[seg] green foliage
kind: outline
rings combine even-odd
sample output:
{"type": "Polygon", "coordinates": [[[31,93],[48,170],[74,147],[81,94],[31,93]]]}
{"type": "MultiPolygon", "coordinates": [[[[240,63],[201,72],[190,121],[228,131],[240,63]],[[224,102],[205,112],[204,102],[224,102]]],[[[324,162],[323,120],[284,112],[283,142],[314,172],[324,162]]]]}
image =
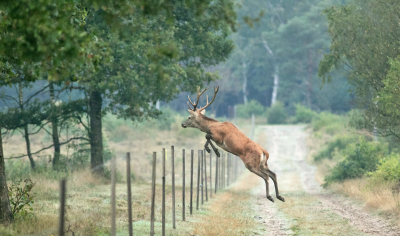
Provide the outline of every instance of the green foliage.
{"type": "Polygon", "coordinates": [[[28,216],[33,215],[33,211],[32,204],[34,203],[33,196],[31,191],[35,184],[29,179],[22,180],[17,178],[18,179],[14,179],[11,183],[11,186],[9,186],[9,194],[11,209],[13,214],[15,218],[24,218],[28,216]],[[22,187],[22,182],[24,182],[24,184],[22,187]]]}
{"type": "Polygon", "coordinates": [[[309,108],[304,106],[300,104],[296,104],[295,106],[296,110],[295,112],[294,123],[311,123],[312,119],[317,116],[317,113],[309,108]]]}
{"type": "Polygon", "coordinates": [[[265,109],[259,102],[255,100],[251,100],[245,105],[246,104],[241,104],[237,105],[237,116],[240,118],[250,118],[253,112],[256,116],[262,115],[264,113],[265,109]]]}
{"type": "Polygon", "coordinates": [[[288,116],[285,108],[283,103],[278,101],[267,110],[267,115],[268,123],[271,124],[285,124],[288,116]]]}
{"type": "Polygon", "coordinates": [[[358,141],[359,137],[358,135],[346,134],[342,135],[339,135],[335,136],[330,142],[329,141],[325,148],[319,151],[314,157],[314,161],[319,161],[323,159],[332,159],[334,152],[343,150],[350,144],[354,143],[358,141]]]}
{"type": "Polygon", "coordinates": [[[400,2],[396,0],[354,0],[338,6],[329,7],[325,11],[329,24],[328,31],[332,38],[329,53],[325,55],[319,66],[319,75],[325,81],[332,81],[330,72],[335,69],[343,69],[346,73],[349,83],[353,85],[357,103],[362,110],[360,118],[356,124],[358,128],[363,128],[384,136],[393,135],[400,141],[400,128],[398,108],[398,92],[400,64],[398,60],[400,53],[400,34],[398,20],[398,13],[400,9],[400,2]]]}
{"type": "Polygon", "coordinates": [[[380,160],[387,152],[387,146],[380,143],[372,142],[368,142],[364,139],[361,139],[359,143],[353,144],[348,145],[346,149],[343,152],[344,160],[340,162],[334,167],[330,170],[330,174],[325,177],[325,181],[324,185],[325,187],[329,185],[334,182],[338,182],[342,181],[346,179],[358,178],[364,176],[366,173],[375,171],[380,160]]]}
{"type": "Polygon", "coordinates": [[[87,144],[79,143],[75,142],[71,142],[67,147],[72,149],[72,153],[69,159],[64,155],[60,156],[63,158],[60,158],[60,162],[65,162],[69,163],[66,165],[70,168],[66,168],[63,170],[70,170],[74,171],[83,169],[89,166],[90,155],[90,151],[87,144]]]}
{"type": "MultiPolygon", "coordinates": [[[[219,109],[237,104],[243,103],[243,83],[247,77],[246,92],[248,100],[257,100],[265,107],[271,106],[275,75],[279,75],[279,80],[276,99],[284,103],[289,113],[294,115],[294,104],[301,103],[315,110],[327,110],[337,112],[348,111],[351,107],[352,94],[347,91],[352,87],[347,82],[347,78],[339,73],[333,73],[336,82],[322,88],[322,82],[317,79],[318,64],[323,54],[327,52],[330,42],[330,36],[326,34],[328,23],[325,16],[321,14],[324,8],[340,2],[336,0],[273,0],[269,1],[255,0],[245,0],[238,3],[238,21],[242,26],[247,23],[241,20],[243,16],[257,16],[261,10],[265,13],[253,27],[240,27],[231,37],[235,42],[236,47],[226,63],[218,65],[217,69],[228,78],[220,82],[224,86],[220,88],[219,96],[224,98],[218,105],[219,109]]],[[[227,114],[226,111],[218,111],[218,115],[227,114]]]]}
{"type": "Polygon", "coordinates": [[[341,126],[343,127],[345,123],[345,118],[342,116],[337,115],[327,112],[322,112],[313,118],[311,125],[313,129],[313,131],[318,131],[324,128],[329,134],[333,134],[338,131],[341,130],[340,127],[341,126]]]}
{"type": "Polygon", "coordinates": [[[386,181],[395,182],[399,182],[400,180],[400,154],[396,153],[392,153],[392,154],[380,160],[378,165],[376,171],[372,172],[368,172],[367,174],[371,179],[372,181],[377,182],[386,181]]]}

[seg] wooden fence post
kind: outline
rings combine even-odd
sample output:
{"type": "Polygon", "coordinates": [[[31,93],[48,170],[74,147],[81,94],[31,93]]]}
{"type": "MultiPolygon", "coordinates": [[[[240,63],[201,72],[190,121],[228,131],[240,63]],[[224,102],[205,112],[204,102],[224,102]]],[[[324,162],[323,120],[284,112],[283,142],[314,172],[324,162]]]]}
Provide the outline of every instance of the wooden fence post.
{"type": "Polygon", "coordinates": [[[162,236],[165,236],[165,215],[166,211],[165,206],[165,183],[166,185],[165,177],[166,155],[165,148],[163,148],[162,163],[162,169],[163,167],[162,174],[162,236]]]}
{"type": "Polygon", "coordinates": [[[131,165],[130,158],[130,152],[127,152],[126,161],[127,169],[127,195],[128,213],[128,226],[129,236],[132,236],[133,234],[132,221],[132,208],[131,189],[131,172],[130,163],[131,165]]]}
{"type": "Polygon", "coordinates": [[[230,153],[227,153],[227,186],[231,185],[230,184],[230,153]]]}
{"type": "Polygon", "coordinates": [[[175,218],[175,177],[174,160],[174,146],[171,146],[171,153],[172,171],[172,213],[173,229],[176,229],[175,218]]]}
{"type": "Polygon", "coordinates": [[[237,179],[237,172],[238,158],[237,156],[234,156],[235,162],[235,178],[234,176],[236,182],[237,179]]]}
{"type": "Polygon", "coordinates": [[[66,179],[62,179],[60,183],[60,207],[59,224],[59,236],[63,236],[64,234],[64,226],[65,210],[66,192],[66,179]]]}
{"type": "Polygon", "coordinates": [[[219,177],[218,168],[218,163],[219,159],[217,155],[215,159],[215,161],[216,166],[215,167],[215,190],[214,188],[215,194],[217,193],[218,185],[218,175],[219,177]]]}
{"type": "Polygon", "coordinates": [[[212,152],[210,152],[210,198],[212,198],[212,191],[213,193],[212,186],[212,152]]]}
{"type": "Polygon", "coordinates": [[[115,191],[116,187],[115,185],[116,179],[115,166],[116,168],[115,157],[112,157],[111,162],[111,203],[111,214],[112,218],[111,227],[111,235],[114,236],[116,235],[116,204],[115,206],[116,200],[115,191]]]}
{"type": "Polygon", "coordinates": [[[182,152],[182,159],[183,163],[182,168],[183,166],[182,176],[183,180],[182,181],[182,187],[183,185],[182,190],[182,220],[185,221],[185,149],[183,149],[182,152]]]}
{"type": "Polygon", "coordinates": [[[219,184],[218,186],[220,190],[221,188],[222,190],[222,175],[221,171],[222,173],[222,167],[221,169],[222,165],[222,158],[223,152],[221,152],[221,153],[218,164],[219,172],[218,170],[219,174],[219,177],[218,175],[219,181],[218,179],[219,184]]]}
{"type": "Polygon", "coordinates": [[[190,189],[190,215],[192,215],[193,205],[193,168],[194,154],[194,150],[191,150],[191,172],[190,189]]]}
{"type": "Polygon", "coordinates": [[[226,186],[226,153],[224,153],[223,156],[223,172],[222,170],[223,176],[223,182],[222,180],[223,184],[223,188],[227,187],[226,186]]]}
{"type": "Polygon", "coordinates": [[[205,191],[206,201],[208,201],[208,193],[207,184],[208,186],[207,181],[208,181],[207,176],[207,164],[206,160],[208,158],[206,158],[207,156],[205,151],[203,151],[204,155],[204,165],[205,181],[205,191]]]}
{"type": "Polygon", "coordinates": [[[197,176],[198,174],[197,183],[197,197],[196,208],[198,211],[199,207],[199,199],[200,183],[200,151],[198,151],[198,167],[197,176]]]}
{"type": "Polygon", "coordinates": [[[154,229],[155,211],[155,194],[156,176],[156,152],[153,152],[152,171],[152,184],[151,203],[151,223],[150,236],[152,236],[155,234],[154,229]]]}
{"type": "Polygon", "coordinates": [[[201,202],[202,206],[204,203],[203,199],[204,193],[203,195],[204,191],[203,192],[204,187],[203,187],[204,185],[204,181],[203,174],[204,170],[203,165],[204,164],[203,161],[203,152],[204,151],[200,150],[200,154],[201,170],[201,202]]]}

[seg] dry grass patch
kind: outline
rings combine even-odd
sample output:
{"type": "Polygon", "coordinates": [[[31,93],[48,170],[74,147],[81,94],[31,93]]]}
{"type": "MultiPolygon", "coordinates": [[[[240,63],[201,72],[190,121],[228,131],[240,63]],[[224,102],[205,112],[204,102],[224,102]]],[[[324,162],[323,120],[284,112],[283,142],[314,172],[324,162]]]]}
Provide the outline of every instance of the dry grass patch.
{"type": "Polygon", "coordinates": [[[224,192],[217,194],[217,198],[206,208],[207,212],[207,215],[201,216],[193,225],[193,235],[253,235],[259,226],[253,217],[253,213],[250,206],[252,203],[252,196],[249,190],[253,188],[258,182],[256,178],[251,178],[251,175],[246,175],[242,180],[224,192]]]}
{"type": "Polygon", "coordinates": [[[323,204],[319,202],[317,197],[312,196],[303,192],[293,192],[288,194],[285,203],[279,205],[280,210],[282,210],[285,215],[291,219],[290,226],[295,235],[362,235],[364,234],[359,232],[344,219],[328,208],[325,208],[323,204]]]}
{"type": "Polygon", "coordinates": [[[367,206],[373,208],[382,210],[384,213],[389,214],[396,217],[397,224],[400,226],[400,198],[399,185],[395,183],[382,182],[378,183],[372,183],[366,178],[359,179],[347,180],[341,183],[335,183],[330,187],[333,191],[338,192],[365,202],[367,206]]]}

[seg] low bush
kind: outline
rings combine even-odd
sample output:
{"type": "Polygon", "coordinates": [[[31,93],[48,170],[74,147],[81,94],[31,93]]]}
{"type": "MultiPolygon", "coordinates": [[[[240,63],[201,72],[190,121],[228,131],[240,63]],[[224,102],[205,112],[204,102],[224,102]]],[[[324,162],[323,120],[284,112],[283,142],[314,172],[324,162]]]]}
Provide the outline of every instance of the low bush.
{"type": "Polygon", "coordinates": [[[267,119],[269,124],[285,124],[288,116],[285,108],[283,103],[282,103],[278,101],[267,110],[267,119]]]}
{"type": "Polygon", "coordinates": [[[28,216],[33,215],[33,210],[32,205],[34,202],[33,198],[32,189],[33,188],[35,184],[33,183],[31,179],[27,179],[23,180],[18,178],[12,181],[10,186],[9,187],[9,193],[11,209],[13,214],[15,218],[23,218],[28,216]],[[23,181],[26,184],[22,184],[23,181]]]}
{"type": "Polygon", "coordinates": [[[253,115],[263,115],[265,111],[265,109],[259,102],[255,100],[251,100],[251,101],[246,104],[247,105],[241,104],[237,105],[237,116],[240,118],[250,118],[253,113],[255,114],[253,115]]]}
{"type": "Polygon", "coordinates": [[[318,114],[314,111],[307,107],[303,106],[300,104],[296,104],[295,106],[295,110],[294,123],[311,123],[314,117],[316,117],[318,114]]]}
{"type": "Polygon", "coordinates": [[[343,135],[338,135],[333,138],[326,146],[326,147],[320,150],[314,157],[314,161],[320,161],[323,159],[332,159],[334,150],[340,151],[344,150],[349,144],[354,143],[358,141],[359,137],[358,135],[349,134],[345,134],[343,135]]]}
{"type": "Polygon", "coordinates": [[[398,182],[400,181],[400,154],[396,153],[392,153],[392,154],[380,160],[378,165],[376,171],[372,172],[370,172],[367,174],[371,179],[372,181],[377,182],[383,181],[398,182]]]}
{"type": "Polygon", "coordinates": [[[377,165],[382,157],[387,153],[387,145],[381,144],[383,143],[368,142],[364,139],[361,139],[359,143],[351,144],[346,147],[343,151],[345,159],[337,164],[336,166],[331,169],[329,174],[325,177],[325,187],[329,185],[333,182],[340,182],[346,179],[358,178],[363,176],[369,172],[373,172],[377,169],[377,165]]]}
{"type": "MultiPolygon", "coordinates": [[[[313,131],[318,131],[324,128],[328,131],[332,126],[334,128],[332,129],[337,129],[338,125],[343,126],[344,126],[345,121],[345,117],[337,115],[327,112],[322,112],[313,117],[311,125],[313,129],[313,131]]],[[[332,131],[328,133],[332,134],[332,131]]]]}

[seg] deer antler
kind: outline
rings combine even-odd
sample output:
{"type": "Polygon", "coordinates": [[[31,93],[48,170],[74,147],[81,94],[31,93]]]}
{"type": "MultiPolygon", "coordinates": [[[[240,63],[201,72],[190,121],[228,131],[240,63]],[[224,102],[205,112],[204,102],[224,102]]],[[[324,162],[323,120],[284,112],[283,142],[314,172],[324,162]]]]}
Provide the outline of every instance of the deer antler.
{"type": "Polygon", "coordinates": [[[213,98],[209,104],[208,101],[208,95],[207,98],[207,104],[203,107],[198,109],[199,111],[199,112],[203,110],[213,103],[213,101],[214,101],[219,89],[219,86],[215,87],[214,88],[214,94],[213,98]]]}
{"type": "Polygon", "coordinates": [[[187,102],[188,106],[192,111],[196,111],[199,101],[200,97],[203,93],[209,89],[209,88],[204,89],[201,93],[200,90],[200,86],[197,86],[197,99],[196,103],[193,103],[191,100],[189,94],[188,97],[189,101],[187,102]],[[193,109],[190,107],[189,102],[190,102],[193,107],[193,109]]]}

